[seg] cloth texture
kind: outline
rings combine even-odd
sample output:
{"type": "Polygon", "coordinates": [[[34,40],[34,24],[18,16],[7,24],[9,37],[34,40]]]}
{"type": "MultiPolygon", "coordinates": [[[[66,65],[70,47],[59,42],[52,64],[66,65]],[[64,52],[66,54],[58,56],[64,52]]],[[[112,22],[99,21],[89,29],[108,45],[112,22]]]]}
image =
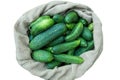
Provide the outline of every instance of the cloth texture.
{"type": "Polygon", "coordinates": [[[101,53],[103,48],[103,39],[102,30],[102,26],[101,22],[94,12],[87,6],[81,4],[64,1],[53,1],[48,3],[47,3],[34,8],[30,10],[21,16],[17,21],[14,27],[14,33],[16,48],[16,58],[19,64],[24,68],[33,74],[33,75],[38,76],[46,80],[73,80],[82,76],[94,63],[101,53]],[[46,68],[44,63],[34,61],[31,57],[31,48],[30,50],[28,43],[29,45],[29,40],[27,32],[28,31],[28,27],[31,22],[35,20],[39,17],[43,15],[49,15],[53,16],[55,14],[63,14],[71,10],[72,10],[73,10],[77,12],[79,16],[80,16],[86,19],[88,22],[89,24],[92,20],[93,21],[94,27],[93,38],[94,36],[94,43],[95,47],[94,50],[91,50],[86,52],[81,55],[80,56],[86,61],[82,64],[73,64],[60,67],[56,67],[53,69],[48,69],[46,68]]]}

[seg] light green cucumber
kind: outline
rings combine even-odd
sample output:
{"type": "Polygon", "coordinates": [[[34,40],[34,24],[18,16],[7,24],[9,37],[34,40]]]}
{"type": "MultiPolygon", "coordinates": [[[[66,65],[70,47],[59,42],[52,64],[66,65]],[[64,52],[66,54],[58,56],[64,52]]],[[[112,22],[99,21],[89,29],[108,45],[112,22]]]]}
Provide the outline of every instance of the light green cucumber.
{"type": "Polygon", "coordinates": [[[37,20],[37,21],[33,23],[33,26],[31,23],[32,26],[30,30],[30,33],[34,36],[40,33],[41,32],[45,31],[46,30],[52,26],[54,25],[54,20],[48,17],[49,18],[47,18],[43,16],[41,17],[37,20]],[[44,17],[44,18],[43,19],[43,17],[44,17]]]}
{"type": "Polygon", "coordinates": [[[46,62],[51,62],[53,60],[53,56],[50,52],[43,50],[37,50],[32,53],[32,57],[35,61],[46,62]]]}
{"type": "Polygon", "coordinates": [[[80,22],[78,23],[77,24],[73,29],[71,33],[67,36],[65,38],[66,41],[72,41],[79,37],[83,30],[83,24],[80,22]]]}
{"type": "Polygon", "coordinates": [[[69,23],[71,24],[66,24],[66,27],[70,30],[71,30],[75,27],[75,23],[69,23]]]}
{"type": "Polygon", "coordinates": [[[93,23],[91,23],[88,25],[88,29],[91,31],[93,31],[93,23]]]}
{"type": "Polygon", "coordinates": [[[55,60],[60,62],[71,63],[80,64],[84,62],[84,59],[81,57],[75,56],[64,54],[60,54],[58,55],[54,55],[55,60]]]}

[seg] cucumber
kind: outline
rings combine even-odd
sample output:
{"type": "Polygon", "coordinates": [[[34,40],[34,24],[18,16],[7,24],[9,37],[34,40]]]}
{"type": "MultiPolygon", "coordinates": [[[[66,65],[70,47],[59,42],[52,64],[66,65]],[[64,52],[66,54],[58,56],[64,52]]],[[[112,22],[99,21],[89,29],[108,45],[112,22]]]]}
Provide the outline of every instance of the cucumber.
{"type": "Polygon", "coordinates": [[[52,69],[56,67],[57,65],[57,67],[61,65],[62,63],[58,61],[52,60],[54,61],[52,61],[48,63],[46,63],[46,67],[49,69],[52,69]]]}
{"type": "Polygon", "coordinates": [[[67,36],[65,38],[66,41],[72,41],[79,37],[82,32],[83,28],[83,24],[81,22],[77,23],[77,24],[73,29],[71,33],[67,36]]]}
{"type": "Polygon", "coordinates": [[[77,22],[79,17],[77,13],[73,11],[70,12],[69,11],[65,17],[65,21],[66,23],[70,23],[77,22]]]}
{"type": "Polygon", "coordinates": [[[32,39],[32,40],[29,44],[29,46],[32,50],[36,50],[41,48],[48,44],[49,42],[64,34],[66,31],[66,27],[64,23],[59,23],[55,25],[49,29],[41,33],[32,39]]]}
{"type": "Polygon", "coordinates": [[[55,54],[65,52],[75,48],[80,45],[80,40],[75,40],[75,41],[63,43],[52,47],[51,52],[53,53],[57,53],[55,54]]]}
{"type": "Polygon", "coordinates": [[[39,22],[43,19],[47,19],[51,17],[49,16],[41,16],[41,17],[37,19],[30,24],[29,29],[31,29],[33,25],[34,25],[39,22]]]}
{"type": "Polygon", "coordinates": [[[65,22],[64,21],[64,16],[63,16],[59,14],[55,14],[53,17],[53,20],[57,23],[65,22]]]}
{"type": "Polygon", "coordinates": [[[33,36],[31,35],[29,35],[29,40],[30,42],[33,38],[33,36]]]}
{"type": "Polygon", "coordinates": [[[89,24],[88,23],[87,20],[83,19],[84,18],[80,18],[79,22],[83,22],[81,23],[85,26],[89,24]]]}
{"type": "Polygon", "coordinates": [[[43,50],[37,50],[32,53],[32,58],[36,61],[45,62],[49,62],[53,60],[53,56],[50,52],[43,50]]]}
{"type": "Polygon", "coordinates": [[[70,30],[71,30],[75,27],[75,23],[69,23],[71,24],[66,24],[66,27],[70,30]]]}
{"type": "Polygon", "coordinates": [[[82,47],[87,47],[87,41],[85,39],[81,38],[79,39],[81,40],[80,45],[82,47]]]}
{"type": "Polygon", "coordinates": [[[83,31],[81,36],[86,40],[88,40],[89,41],[93,39],[93,36],[91,31],[86,27],[84,27],[83,31]]]}
{"type": "Polygon", "coordinates": [[[88,25],[88,29],[91,31],[93,31],[93,23],[91,23],[88,25]]]}
{"type": "Polygon", "coordinates": [[[89,50],[92,50],[94,47],[94,41],[93,40],[88,42],[88,46],[85,48],[83,48],[81,47],[76,50],[74,55],[77,56],[78,56],[89,50]]]}
{"type": "Polygon", "coordinates": [[[64,36],[62,36],[56,39],[47,45],[50,46],[54,46],[59,44],[63,42],[64,40],[64,36]]]}
{"type": "Polygon", "coordinates": [[[70,50],[69,50],[67,54],[69,55],[73,55],[75,50],[76,49],[72,49],[70,50]]]}
{"type": "Polygon", "coordinates": [[[40,33],[41,32],[45,31],[46,30],[52,26],[54,25],[54,20],[48,17],[49,18],[47,18],[43,16],[44,17],[40,17],[37,21],[32,24],[35,24],[31,27],[30,32],[33,36],[34,36],[40,33]]]}
{"type": "Polygon", "coordinates": [[[60,54],[58,55],[54,55],[55,60],[60,62],[71,63],[80,64],[84,62],[84,59],[81,57],[75,56],[64,54],[60,54]]]}

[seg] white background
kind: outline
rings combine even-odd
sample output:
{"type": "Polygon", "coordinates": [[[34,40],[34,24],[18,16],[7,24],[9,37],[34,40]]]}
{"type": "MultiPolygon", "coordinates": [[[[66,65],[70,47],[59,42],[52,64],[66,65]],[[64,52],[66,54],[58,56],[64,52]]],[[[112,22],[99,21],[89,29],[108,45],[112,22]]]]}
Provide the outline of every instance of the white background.
{"type": "MultiPolygon", "coordinates": [[[[92,8],[97,15],[98,15],[102,22],[103,26],[104,44],[104,49],[101,55],[94,65],[80,78],[75,80],[120,80],[120,8],[120,4],[119,0],[67,0],[70,1],[80,3],[87,5],[92,8]]],[[[41,4],[51,1],[52,0],[0,0],[0,80],[44,80],[40,78],[32,75],[27,71],[18,65],[17,61],[16,60],[15,45],[14,40],[13,29],[14,24],[19,17],[24,13],[30,9],[31,9],[41,4]]]]}

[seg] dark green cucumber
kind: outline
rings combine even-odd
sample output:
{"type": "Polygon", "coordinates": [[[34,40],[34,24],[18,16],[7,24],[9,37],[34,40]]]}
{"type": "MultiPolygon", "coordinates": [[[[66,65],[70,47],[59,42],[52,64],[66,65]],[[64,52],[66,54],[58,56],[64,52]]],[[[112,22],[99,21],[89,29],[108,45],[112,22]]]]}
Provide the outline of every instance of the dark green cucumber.
{"type": "Polygon", "coordinates": [[[75,52],[75,56],[78,56],[82,54],[87,51],[92,50],[94,47],[94,41],[93,40],[88,42],[88,46],[84,48],[81,47],[76,50],[75,52]]]}
{"type": "Polygon", "coordinates": [[[41,17],[37,20],[36,19],[36,23],[35,21],[32,25],[31,23],[32,26],[30,30],[30,33],[34,36],[40,33],[41,32],[45,31],[46,30],[52,26],[54,25],[54,20],[48,17],[43,16],[41,17]]]}
{"type": "Polygon", "coordinates": [[[31,35],[29,35],[29,40],[30,42],[33,38],[33,36],[31,35]]]}
{"type": "Polygon", "coordinates": [[[46,67],[49,69],[52,69],[56,67],[57,65],[57,67],[61,65],[62,63],[58,61],[52,60],[54,61],[52,61],[48,63],[46,63],[46,67]]]}
{"type": "Polygon", "coordinates": [[[88,29],[91,31],[93,31],[93,23],[91,23],[88,25],[88,29]]]}
{"type": "Polygon", "coordinates": [[[81,57],[75,56],[64,54],[60,54],[58,55],[54,55],[55,60],[60,62],[71,63],[80,64],[84,62],[84,59],[81,57]]]}
{"type": "Polygon", "coordinates": [[[89,24],[88,23],[87,20],[86,20],[82,18],[81,17],[79,21],[83,23],[82,24],[85,26],[89,24]]]}
{"type": "Polygon", "coordinates": [[[71,49],[73,50],[69,50],[67,54],[69,55],[73,55],[75,50],[76,49],[71,49]]]}
{"type": "Polygon", "coordinates": [[[53,56],[50,52],[43,50],[37,50],[32,53],[32,57],[35,61],[46,62],[51,62],[53,60],[53,56]]]}
{"type": "Polygon", "coordinates": [[[55,14],[53,17],[53,20],[57,23],[65,22],[64,21],[64,16],[63,16],[59,14],[55,14]]]}
{"type": "Polygon", "coordinates": [[[91,31],[86,27],[84,27],[82,34],[82,36],[84,39],[89,41],[93,39],[93,36],[91,31]]]}
{"type": "Polygon", "coordinates": [[[71,24],[66,24],[66,27],[71,30],[75,27],[75,23],[69,23],[71,24]]]}
{"type": "Polygon", "coordinates": [[[80,40],[75,40],[75,41],[63,43],[52,47],[51,52],[54,53],[60,53],[68,51],[75,48],[80,45],[80,40]]]}
{"type": "Polygon", "coordinates": [[[62,36],[56,39],[47,45],[50,46],[54,46],[59,44],[63,42],[64,40],[64,36],[62,36]]]}
{"type": "Polygon", "coordinates": [[[77,24],[73,29],[71,33],[67,36],[66,36],[65,40],[68,41],[72,41],[79,37],[83,30],[83,24],[81,22],[77,23],[77,24]]]}
{"type": "Polygon", "coordinates": [[[64,23],[59,23],[55,25],[49,29],[41,33],[34,38],[32,40],[29,44],[29,47],[33,50],[39,49],[43,47],[53,40],[62,35],[66,32],[66,27],[64,23]]]}
{"type": "Polygon", "coordinates": [[[87,41],[85,39],[81,38],[79,39],[81,40],[80,45],[82,47],[87,47],[87,41]]]}
{"type": "Polygon", "coordinates": [[[65,21],[66,23],[70,23],[77,22],[79,17],[77,13],[73,11],[70,12],[69,11],[65,17],[65,21]]]}

